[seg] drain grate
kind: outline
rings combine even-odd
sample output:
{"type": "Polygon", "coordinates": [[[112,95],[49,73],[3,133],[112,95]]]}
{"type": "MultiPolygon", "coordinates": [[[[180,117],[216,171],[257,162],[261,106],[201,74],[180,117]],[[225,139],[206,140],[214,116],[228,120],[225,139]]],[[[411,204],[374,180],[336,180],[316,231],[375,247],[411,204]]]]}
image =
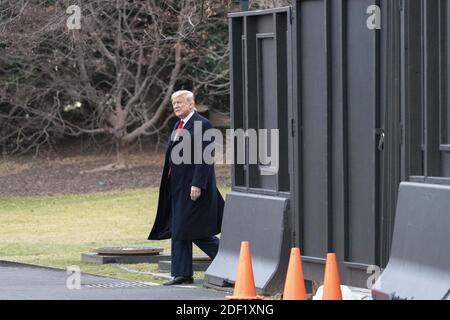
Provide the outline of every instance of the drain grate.
{"type": "Polygon", "coordinates": [[[145,288],[150,287],[152,286],[144,283],[132,282],[108,282],[106,283],[86,284],[81,286],[88,288],[145,288]]]}

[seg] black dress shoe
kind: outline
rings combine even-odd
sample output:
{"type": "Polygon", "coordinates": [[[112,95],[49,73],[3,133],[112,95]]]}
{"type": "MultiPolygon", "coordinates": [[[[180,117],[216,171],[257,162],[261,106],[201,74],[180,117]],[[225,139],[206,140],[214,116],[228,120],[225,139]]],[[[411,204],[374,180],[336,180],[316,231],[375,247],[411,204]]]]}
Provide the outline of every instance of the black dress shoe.
{"type": "Polygon", "coordinates": [[[179,276],[172,278],[173,279],[167,281],[162,284],[164,285],[171,285],[188,284],[192,284],[193,282],[193,277],[188,277],[179,276]]]}

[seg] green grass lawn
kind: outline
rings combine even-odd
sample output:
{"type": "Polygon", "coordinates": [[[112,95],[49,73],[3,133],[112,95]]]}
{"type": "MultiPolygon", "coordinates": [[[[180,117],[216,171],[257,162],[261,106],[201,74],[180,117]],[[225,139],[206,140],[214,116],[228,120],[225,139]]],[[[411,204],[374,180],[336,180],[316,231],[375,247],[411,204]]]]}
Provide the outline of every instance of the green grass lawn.
{"type": "MultiPolygon", "coordinates": [[[[158,241],[150,241],[146,240],[155,217],[158,195],[158,189],[154,188],[90,194],[41,197],[16,197],[0,198],[0,260],[4,260],[35,264],[65,269],[72,265],[78,265],[82,272],[105,275],[129,280],[140,281],[160,282],[164,279],[144,275],[129,273],[110,265],[100,265],[81,263],[81,252],[89,252],[99,247],[110,246],[132,246],[139,245],[164,247],[166,253],[170,252],[170,240],[158,241]]],[[[131,264],[126,268],[142,271],[157,271],[157,264],[131,264]]],[[[224,197],[230,188],[224,187],[219,189],[224,197]]],[[[194,254],[204,254],[194,246],[194,254]]],[[[202,277],[203,273],[196,273],[195,277],[202,277]]]]}

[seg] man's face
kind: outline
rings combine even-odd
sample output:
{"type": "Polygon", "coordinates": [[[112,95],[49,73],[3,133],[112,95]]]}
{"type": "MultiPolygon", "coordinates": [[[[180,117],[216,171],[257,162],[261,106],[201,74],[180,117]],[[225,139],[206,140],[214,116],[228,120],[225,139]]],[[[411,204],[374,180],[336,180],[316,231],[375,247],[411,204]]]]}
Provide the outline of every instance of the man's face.
{"type": "Polygon", "coordinates": [[[193,109],[193,103],[188,101],[184,95],[182,95],[174,98],[173,97],[172,103],[174,112],[177,117],[181,119],[184,118],[189,115],[189,114],[193,109]]]}

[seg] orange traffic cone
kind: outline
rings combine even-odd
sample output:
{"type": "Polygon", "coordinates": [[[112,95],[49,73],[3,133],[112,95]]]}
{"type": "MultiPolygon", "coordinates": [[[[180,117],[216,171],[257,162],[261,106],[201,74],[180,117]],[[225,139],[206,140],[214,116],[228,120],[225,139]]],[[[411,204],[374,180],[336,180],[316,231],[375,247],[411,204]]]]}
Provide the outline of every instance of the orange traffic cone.
{"type": "Polygon", "coordinates": [[[327,255],[325,271],[324,280],[323,291],[323,295],[322,300],[342,300],[342,294],[340,284],[340,280],[339,271],[338,267],[335,253],[328,253],[327,255]]]}
{"type": "Polygon", "coordinates": [[[302,269],[300,249],[298,248],[292,248],[289,263],[285,284],[284,292],[283,296],[283,300],[306,300],[307,296],[305,288],[303,271],[302,269]]]}
{"type": "Polygon", "coordinates": [[[252,262],[250,249],[250,245],[249,241],[242,241],[241,244],[237,275],[234,289],[233,296],[226,296],[227,299],[236,300],[259,300],[263,298],[257,295],[255,286],[252,266],[252,262]]]}

